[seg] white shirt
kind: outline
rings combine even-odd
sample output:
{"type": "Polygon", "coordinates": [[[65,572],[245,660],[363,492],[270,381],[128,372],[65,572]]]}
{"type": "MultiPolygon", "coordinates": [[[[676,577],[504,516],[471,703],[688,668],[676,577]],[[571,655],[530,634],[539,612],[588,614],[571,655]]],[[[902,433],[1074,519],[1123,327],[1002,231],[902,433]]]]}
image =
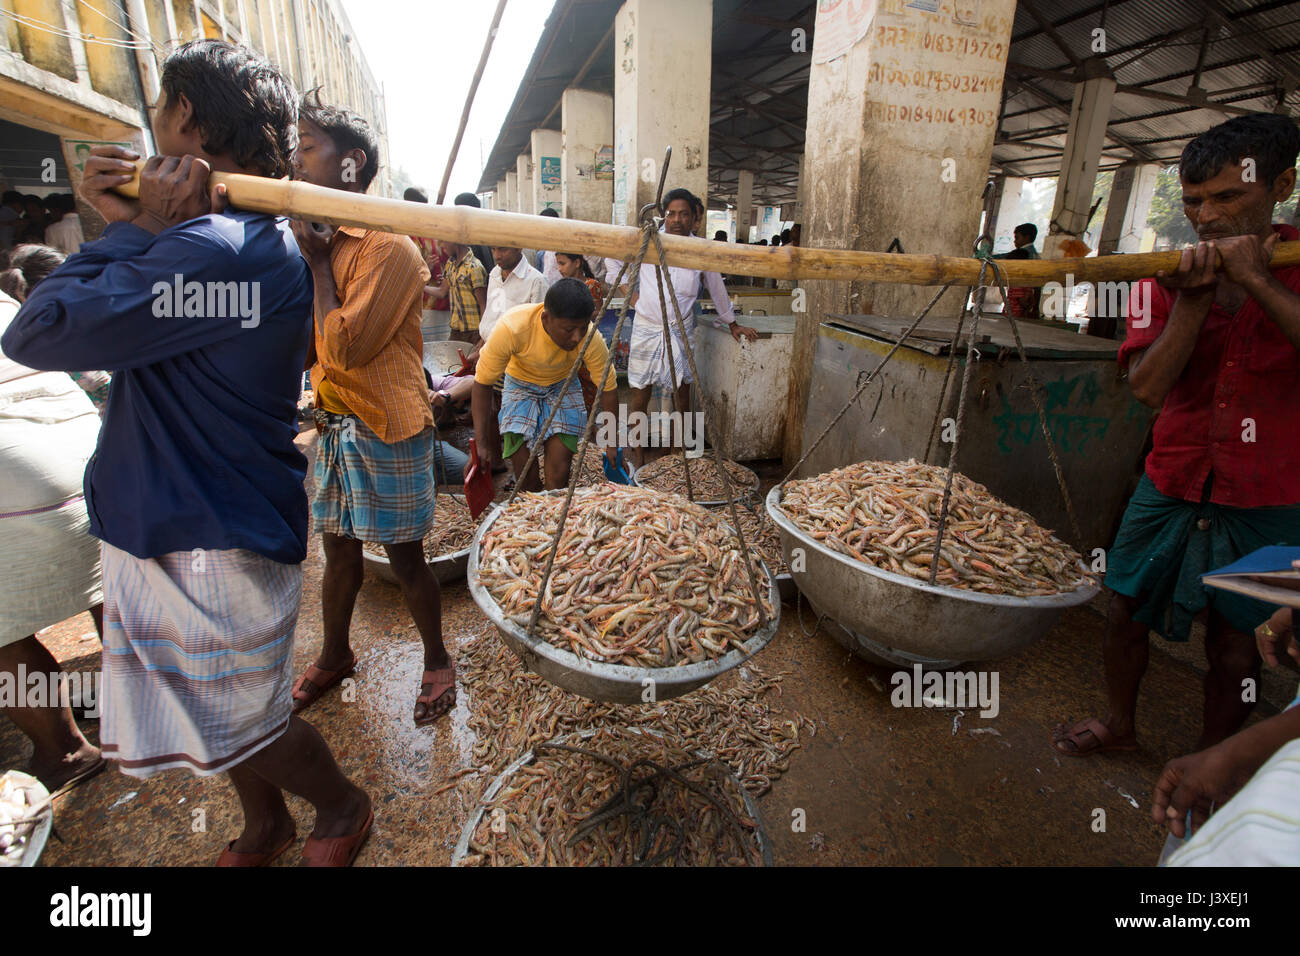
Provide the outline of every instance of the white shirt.
{"type": "MultiPolygon", "coordinates": [[[[701,284],[707,289],[718,312],[718,320],[727,325],[733,324],[736,320],[727,290],[720,274],[670,265],[665,281],[665,295],[668,294],[668,277],[671,277],[672,288],[676,295],[683,318],[691,315],[700,293],[701,284]]],[[[654,263],[643,263],[640,273],[639,297],[635,306],[637,321],[649,320],[657,326],[662,325],[658,283],[654,263]]],[[[606,282],[612,285],[616,280],[622,265],[622,261],[606,258],[606,282]]],[[[669,315],[670,327],[675,322],[674,316],[669,315]]]]}
{"type": "Polygon", "coordinates": [[[85,240],[78,213],[66,213],[60,220],[46,227],[45,234],[45,240],[46,244],[62,251],[67,255],[72,255],[80,251],[80,246],[85,240]]]}
{"type": "Polygon", "coordinates": [[[486,342],[497,321],[506,311],[519,305],[542,302],[550,285],[540,272],[528,262],[527,257],[521,256],[519,263],[509,274],[503,276],[500,265],[494,266],[490,274],[485,304],[478,330],[482,340],[486,342]]]}

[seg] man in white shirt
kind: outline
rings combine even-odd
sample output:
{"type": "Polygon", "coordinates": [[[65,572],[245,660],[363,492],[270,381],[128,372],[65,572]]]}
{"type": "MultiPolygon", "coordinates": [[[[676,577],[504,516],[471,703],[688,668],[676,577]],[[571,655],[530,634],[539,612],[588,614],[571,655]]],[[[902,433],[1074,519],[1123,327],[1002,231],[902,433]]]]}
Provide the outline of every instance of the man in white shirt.
{"type": "MultiPolygon", "coordinates": [[[[635,309],[628,361],[629,385],[633,391],[630,411],[646,412],[654,385],[670,391],[674,382],[663,331],[663,319],[658,282],[654,264],[644,263],[640,270],[638,295],[631,305],[635,309]]],[[[722,277],[717,273],[670,266],[665,277],[664,294],[668,311],[668,325],[672,335],[672,354],[678,387],[676,408],[684,413],[690,410],[690,386],[693,380],[675,315],[666,297],[675,293],[685,329],[693,352],[695,345],[695,323],[694,308],[703,283],[718,310],[717,324],[728,326],[734,339],[756,340],[757,330],[737,323],[722,277]],[[671,276],[671,294],[667,284],[671,276]]],[[[687,189],[677,188],[664,196],[664,233],[681,236],[692,236],[702,204],[687,189]]],[[[612,285],[617,279],[622,262],[606,259],[606,281],[612,285]]],[[[639,447],[630,449],[635,463],[639,467],[645,462],[645,449],[639,447]]]]}
{"type": "Polygon", "coordinates": [[[70,194],[60,194],[51,198],[56,201],[52,208],[61,214],[58,220],[47,226],[45,230],[45,244],[58,249],[68,255],[76,254],[85,240],[82,226],[77,211],[74,197],[70,194]]]}
{"type": "Polygon", "coordinates": [[[493,247],[491,251],[496,262],[489,275],[485,305],[479,325],[480,344],[479,349],[486,343],[498,319],[508,310],[518,305],[542,302],[550,285],[540,272],[526,259],[519,248],[493,247]]]}

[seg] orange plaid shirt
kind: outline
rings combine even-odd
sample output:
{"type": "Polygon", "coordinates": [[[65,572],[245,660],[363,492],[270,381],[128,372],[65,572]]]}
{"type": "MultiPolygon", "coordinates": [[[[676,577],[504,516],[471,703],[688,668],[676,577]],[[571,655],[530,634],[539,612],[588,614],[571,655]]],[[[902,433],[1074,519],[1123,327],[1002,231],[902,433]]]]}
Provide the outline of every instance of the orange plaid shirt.
{"type": "Polygon", "coordinates": [[[326,380],[339,399],[388,445],[414,436],[434,424],[422,363],[421,316],[423,289],[430,275],[414,243],[406,236],[345,226],[339,227],[331,245],[330,256],[340,307],[324,315],[316,311],[314,332],[317,360],[311,375],[313,390],[319,394],[321,381],[326,380]]]}

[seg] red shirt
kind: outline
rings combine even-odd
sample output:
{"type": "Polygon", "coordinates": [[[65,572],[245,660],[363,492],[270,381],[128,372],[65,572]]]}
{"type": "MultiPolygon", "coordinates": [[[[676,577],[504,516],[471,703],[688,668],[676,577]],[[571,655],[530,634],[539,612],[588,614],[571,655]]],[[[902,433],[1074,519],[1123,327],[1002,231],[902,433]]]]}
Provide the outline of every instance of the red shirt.
{"type": "MultiPolygon", "coordinates": [[[[1300,504],[1300,354],[1256,300],[1248,298],[1237,314],[1231,315],[1216,304],[1211,308],[1186,366],[1165,400],[1154,425],[1153,448],[1146,461],[1146,472],[1161,494],[1198,502],[1209,474],[1214,475],[1211,499],[1216,504],[1245,508],[1300,504]]],[[[1128,322],[1128,335],[1117,356],[1121,368],[1126,368],[1132,355],[1154,343],[1167,322],[1177,294],[1160,288],[1153,279],[1144,279],[1133,289],[1126,313],[1140,318],[1128,322]],[[1150,323],[1140,328],[1143,298],[1150,294],[1150,323]]],[[[1300,294],[1300,266],[1271,269],[1272,275],[1290,291],[1300,294]]],[[[1272,226],[1284,242],[1300,239],[1300,231],[1289,225],[1272,226]]]]}

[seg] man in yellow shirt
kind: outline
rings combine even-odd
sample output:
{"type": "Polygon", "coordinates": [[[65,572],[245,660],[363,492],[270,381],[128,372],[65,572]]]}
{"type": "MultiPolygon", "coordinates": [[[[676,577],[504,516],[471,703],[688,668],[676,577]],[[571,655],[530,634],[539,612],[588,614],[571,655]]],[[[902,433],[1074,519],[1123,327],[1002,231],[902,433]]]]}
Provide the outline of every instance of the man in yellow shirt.
{"type": "MultiPolygon", "coordinates": [[[[504,377],[500,423],[504,457],[510,460],[522,491],[539,491],[543,486],[535,467],[526,475],[522,474],[533,443],[542,439],[545,458],[545,489],[566,488],[573,454],[587,419],[577,376],[564,390],[565,379],[577,358],[596,305],[586,284],[576,279],[562,279],[550,288],[543,303],[521,305],[504,312],[480,353],[471,397],[477,447],[486,449],[492,408],[492,386],[504,377]],[[539,434],[556,404],[560,407],[545,435],[539,434]]],[[[602,336],[594,335],[585,355],[585,364],[593,381],[600,384],[609,353],[602,336]]],[[[601,400],[603,413],[617,417],[617,388],[615,374],[611,368],[601,400]]],[[[603,449],[610,462],[616,460],[616,446],[603,449]]]]}

